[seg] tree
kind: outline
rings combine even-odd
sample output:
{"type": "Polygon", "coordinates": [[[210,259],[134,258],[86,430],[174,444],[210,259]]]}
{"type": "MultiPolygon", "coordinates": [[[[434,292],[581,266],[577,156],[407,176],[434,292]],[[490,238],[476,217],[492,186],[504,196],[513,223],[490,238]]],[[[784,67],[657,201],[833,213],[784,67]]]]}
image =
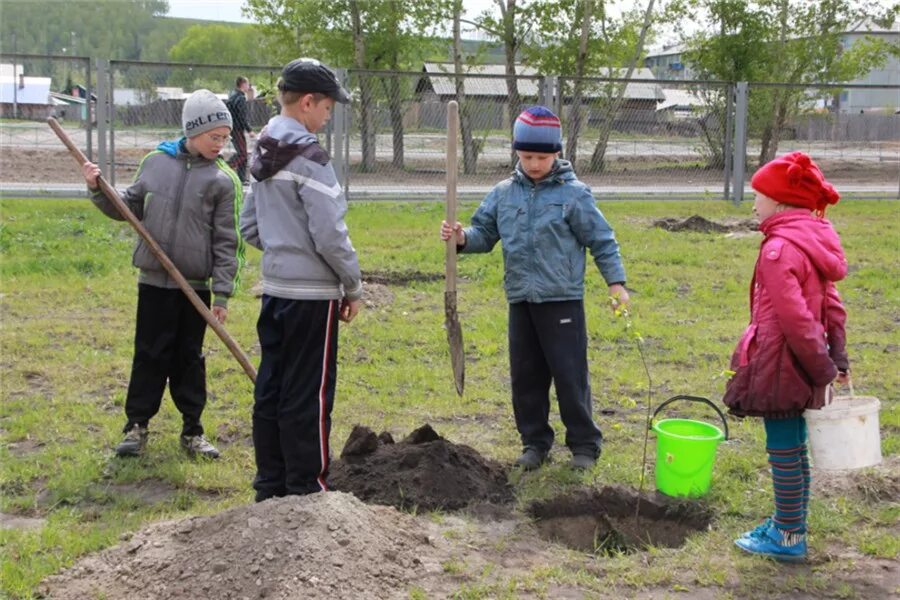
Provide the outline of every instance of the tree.
{"type": "Polygon", "coordinates": [[[169,59],[180,62],[216,64],[228,64],[261,65],[265,64],[266,57],[260,47],[262,37],[257,28],[247,25],[218,24],[196,25],[189,27],[179,41],[170,48],[168,55],[169,59]]]}
{"type": "Polygon", "coordinates": [[[356,68],[359,93],[359,119],[362,142],[362,171],[375,170],[375,113],[378,95],[377,82],[382,81],[382,96],[387,101],[394,143],[393,165],[403,167],[402,83],[400,79],[376,77],[366,71],[378,69],[402,70],[412,65],[418,65],[439,42],[428,34],[437,24],[436,14],[447,14],[446,0],[337,0],[333,2],[321,2],[317,0],[247,0],[245,12],[257,21],[269,40],[269,48],[276,49],[276,56],[285,60],[304,54],[319,57],[334,66],[356,68]]]}
{"type": "MultiPolygon", "coordinates": [[[[540,3],[536,1],[530,4],[517,4],[517,0],[494,0],[500,14],[499,19],[488,12],[483,13],[473,21],[463,20],[462,22],[472,25],[494,36],[503,43],[505,56],[505,76],[507,87],[507,98],[509,127],[510,137],[517,117],[522,108],[522,103],[519,91],[516,67],[517,55],[530,35],[535,22],[534,6],[540,3]]],[[[510,162],[515,165],[516,159],[515,151],[511,149],[510,162]]]]}
{"type": "Polygon", "coordinates": [[[782,84],[775,86],[760,86],[754,89],[749,102],[748,129],[760,137],[759,165],[774,158],[786,123],[812,101],[807,89],[818,83],[832,83],[852,80],[883,64],[892,49],[887,43],[871,39],[844,50],[841,43],[842,34],[861,22],[886,16],[871,3],[860,1],[836,0],[760,0],[751,4],[741,0],[690,0],[683,6],[693,14],[703,16],[709,25],[708,30],[687,38],[690,51],[686,57],[702,78],[782,84]]]}

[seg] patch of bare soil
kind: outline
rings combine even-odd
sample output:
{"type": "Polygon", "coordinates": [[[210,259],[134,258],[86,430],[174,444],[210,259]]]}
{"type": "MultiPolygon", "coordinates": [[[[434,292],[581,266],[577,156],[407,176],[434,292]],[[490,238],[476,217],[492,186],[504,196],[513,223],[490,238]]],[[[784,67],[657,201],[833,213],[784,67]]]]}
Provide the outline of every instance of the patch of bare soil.
{"type": "Polygon", "coordinates": [[[897,502],[900,497],[900,454],[884,458],[882,464],[860,470],[846,471],[826,471],[814,469],[812,475],[812,495],[820,495],[827,498],[838,497],[847,497],[870,504],[876,504],[884,502],[897,502]]]}
{"type": "Polygon", "coordinates": [[[195,517],[155,524],[114,547],[81,560],[73,567],[44,581],[41,592],[58,600],[104,597],[136,600],[165,598],[173,600],[204,598],[232,599],[255,598],[407,598],[406,587],[428,574],[441,571],[436,545],[441,543],[428,524],[388,507],[367,506],[351,495],[335,492],[301,496],[290,496],[229,510],[210,517],[195,517]]]}
{"type": "Polygon", "coordinates": [[[513,501],[513,491],[508,483],[506,470],[499,463],[485,458],[468,446],[455,444],[439,436],[427,423],[398,443],[388,433],[377,435],[369,428],[358,425],[352,430],[339,459],[332,464],[329,480],[335,489],[352,493],[364,501],[403,508],[456,510],[476,502],[504,503],[513,501]]]}
{"type": "Polygon", "coordinates": [[[30,530],[42,528],[47,521],[42,518],[37,518],[25,517],[17,515],[4,513],[0,513],[0,529],[11,530],[30,530]]]}
{"type": "Polygon", "coordinates": [[[747,219],[722,223],[715,222],[698,215],[694,215],[685,219],[669,218],[660,219],[653,222],[653,226],[672,232],[724,233],[743,232],[753,232],[758,231],[758,223],[752,219],[747,219]]]}
{"type": "Polygon", "coordinates": [[[607,486],[601,489],[580,489],[565,495],[532,503],[526,510],[535,520],[540,535],[546,539],[564,544],[578,550],[595,553],[631,551],[645,548],[649,546],[680,547],[690,534],[708,529],[713,516],[699,503],[638,494],[633,490],[617,486],[607,486]]]}
{"type": "Polygon", "coordinates": [[[370,309],[375,309],[390,306],[394,300],[394,294],[387,285],[368,281],[364,281],[362,301],[365,306],[370,309]]]}
{"type": "Polygon", "coordinates": [[[387,286],[391,285],[406,286],[413,282],[430,282],[442,280],[444,277],[444,273],[425,273],[417,271],[368,271],[362,273],[364,282],[379,284],[387,286]]]}

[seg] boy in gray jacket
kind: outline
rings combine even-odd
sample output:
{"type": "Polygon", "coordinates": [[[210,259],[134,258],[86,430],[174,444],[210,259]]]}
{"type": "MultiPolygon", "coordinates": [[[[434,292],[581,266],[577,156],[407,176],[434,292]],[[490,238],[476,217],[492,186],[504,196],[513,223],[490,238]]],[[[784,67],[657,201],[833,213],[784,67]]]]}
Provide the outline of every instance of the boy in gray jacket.
{"type": "Polygon", "coordinates": [[[281,114],[272,118],[260,135],[251,162],[251,192],[241,216],[241,233],[247,242],[262,250],[262,304],[257,326],[262,355],[254,393],[253,434],[257,471],[253,484],[257,501],[290,494],[298,495],[327,490],[330,425],[336,385],[338,321],[350,322],[359,311],[362,288],[360,267],[343,218],[348,206],[326,151],[320,147],[315,135],[329,119],[335,102],[349,103],[349,96],[329,68],[312,59],[296,59],[284,67],[278,85],[281,114]]]}
{"type": "MultiPolygon", "coordinates": [[[[233,119],[222,101],[210,91],[202,89],[193,93],[184,103],[182,116],[185,138],[162,143],[142,160],[133,184],[125,192],[122,198],[202,299],[209,307],[212,293],[216,296],[211,310],[220,323],[226,321],[228,300],[236,289],[243,260],[243,246],[236,226],[242,198],[241,181],[218,155],[229,138],[233,119]]],[[[146,447],[149,420],[158,412],[167,380],[173,401],[183,417],[180,445],[191,455],[219,458],[219,451],[206,439],[200,419],[207,400],[205,363],[202,348],[207,324],[140,237],[133,255],[133,264],[140,269],[134,358],[125,406],[126,418],[125,437],[115,450],[119,456],[140,456],[146,447]]],[[[125,220],[97,186],[98,165],[88,162],[83,167],[83,173],[94,203],[105,215],[117,220],[125,220]]]]}

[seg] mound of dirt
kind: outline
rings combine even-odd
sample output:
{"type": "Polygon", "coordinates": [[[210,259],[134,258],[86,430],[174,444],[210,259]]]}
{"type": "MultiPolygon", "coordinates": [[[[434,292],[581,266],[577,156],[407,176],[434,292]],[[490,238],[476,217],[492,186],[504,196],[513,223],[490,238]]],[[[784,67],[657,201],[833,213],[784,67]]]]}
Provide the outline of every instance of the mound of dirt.
{"type": "Polygon", "coordinates": [[[329,480],[334,489],[352,493],[364,501],[404,508],[457,510],[475,502],[505,503],[513,500],[513,491],[508,483],[506,470],[499,463],[484,458],[471,447],[454,444],[439,436],[427,423],[396,444],[387,431],[378,436],[369,428],[357,424],[348,438],[339,460],[332,462],[329,480]]]}
{"type": "Polygon", "coordinates": [[[229,510],[210,517],[194,517],[155,524],[116,546],[83,559],[69,569],[44,581],[40,593],[57,600],[93,598],[166,599],[176,600],[202,598],[237,599],[268,598],[407,598],[406,588],[424,577],[441,572],[440,537],[427,523],[388,507],[368,506],[347,493],[332,492],[300,496],[289,496],[229,510]]]}
{"type": "Polygon", "coordinates": [[[698,215],[694,215],[682,220],[675,218],[665,218],[654,221],[653,226],[672,232],[728,233],[729,232],[737,232],[758,231],[758,226],[757,222],[751,219],[747,219],[723,224],[714,222],[698,215]]]}
{"type": "Polygon", "coordinates": [[[682,546],[689,534],[708,529],[712,515],[696,502],[638,495],[635,490],[614,486],[608,486],[601,489],[582,489],[557,497],[532,503],[526,511],[535,519],[535,525],[541,537],[587,552],[610,552],[631,551],[652,546],[677,547],[682,546]]]}

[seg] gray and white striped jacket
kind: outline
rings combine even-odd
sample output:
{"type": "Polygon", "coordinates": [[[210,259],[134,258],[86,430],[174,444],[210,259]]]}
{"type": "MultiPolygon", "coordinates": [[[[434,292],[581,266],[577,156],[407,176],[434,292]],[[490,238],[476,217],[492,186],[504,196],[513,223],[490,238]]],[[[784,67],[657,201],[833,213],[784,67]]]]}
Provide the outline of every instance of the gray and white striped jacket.
{"type": "Polygon", "coordinates": [[[347,209],[347,202],[326,151],[319,146],[316,136],[294,119],[279,115],[271,119],[259,138],[250,164],[253,177],[240,219],[240,231],[246,242],[262,250],[263,293],[275,297],[306,300],[359,299],[362,295],[361,270],[344,219],[347,209]]]}

